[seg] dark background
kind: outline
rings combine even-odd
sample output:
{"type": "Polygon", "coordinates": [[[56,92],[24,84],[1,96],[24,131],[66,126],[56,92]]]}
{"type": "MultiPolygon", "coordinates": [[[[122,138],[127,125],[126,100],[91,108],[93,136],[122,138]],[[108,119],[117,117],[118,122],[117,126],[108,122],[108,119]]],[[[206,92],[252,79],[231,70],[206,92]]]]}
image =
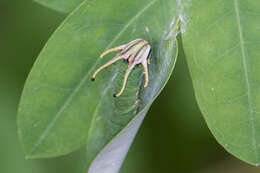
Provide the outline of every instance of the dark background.
{"type": "MultiPolygon", "coordinates": [[[[166,87],[155,102],[149,112],[132,146],[120,173],[233,173],[255,173],[260,171],[260,169],[249,165],[237,159],[226,152],[216,141],[208,129],[196,103],[188,70],[185,59],[179,58],[172,76],[166,87]]],[[[37,56],[50,36],[65,17],[64,15],[43,7],[30,1],[6,0],[0,0],[0,173],[83,173],[84,165],[84,149],[78,151],[66,156],[52,159],[45,159],[25,160],[17,135],[16,116],[19,100],[25,80],[37,56]]]]}

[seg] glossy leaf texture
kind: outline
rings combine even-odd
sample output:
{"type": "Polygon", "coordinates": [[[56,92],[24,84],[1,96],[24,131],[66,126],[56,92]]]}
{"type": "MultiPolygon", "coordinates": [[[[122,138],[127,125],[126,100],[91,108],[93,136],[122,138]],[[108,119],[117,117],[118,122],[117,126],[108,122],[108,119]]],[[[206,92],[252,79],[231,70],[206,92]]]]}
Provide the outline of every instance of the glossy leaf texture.
{"type": "Polygon", "coordinates": [[[178,6],[176,0],[141,0],[131,1],[109,0],[100,0],[91,2],[87,1],[70,14],[49,40],[39,56],[32,69],[26,82],[22,96],[18,113],[18,132],[27,158],[35,158],[52,157],[66,154],[87,145],[88,166],[98,156],[90,170],[97,172],[95,165],[100,164],[98,160],[112,161],[111,165],[118,170],[141,122],[153,101],[165,85],[173,70],[177,54],[177,42],[176,38],[179,31],[178,6]],[[137,38],[144,38],[152,44],[152,50],[149,68],[149,84],[147,88],[143,88],[144,75],[142,67],[136,67],[129,77],[125,92],[119,98],[113,98],[113,94],[121,88],[124,73],[128,65],[122,61],[116,63],[100,73],[93,83],[90,79],[95,70],[114,56],[115,54],[108,55],[102,59],[98,58],[101,53],[109,48],[127,43],[137,38]],[[118,152],[115,157],[106,155],[114,151],[118,152]],[[113,147],[115,142],[117,147],[113,147]]]}
{"type": "MultiPolygon", "coordinates": [[[[84,0],[33,0],[34,1],[48,8],[64,13],[68,13],[72,11],[84,1],[84,0]]],[[[85,0],[86,1],[94,1],[92,0],[85,0]]]]}
{"type": "Polygon", "coordinates": [[[260,2],[252,0],[247,1],[241,0],[224,0],[210,1],[206,0],[194,1],[187,0],[183,2],[191,3],[186,10],[185,21],[187,25],[183,33],[183,45],[194,86],[195,92],[199,106],[203,114],[210,129],[220,144],[228,151],[239,158],[254,165],[259,165],[260,159],[260,77],[260,51],[259,47],[260,39],[260,2]]]}

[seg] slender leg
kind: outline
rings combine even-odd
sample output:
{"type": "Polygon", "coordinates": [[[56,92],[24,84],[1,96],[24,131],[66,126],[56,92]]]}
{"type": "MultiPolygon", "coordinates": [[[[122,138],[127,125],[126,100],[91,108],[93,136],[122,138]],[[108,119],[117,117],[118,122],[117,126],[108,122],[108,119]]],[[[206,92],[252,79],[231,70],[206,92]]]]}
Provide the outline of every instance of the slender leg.
{"type": "Polygon", "coordinates": [[[102,70],[114,63],[119,60],[125,58],[121,56],[116,56],[116,57],[109,61],[105,64],[101,66],[101,67],[96,70],[92,76],[91,80],[94,81],[97,74],[102,70]]]}
{"type": "Polygon", "coordinates": [[[144,87],[145,89],[148,85],[149,80],[148,73],[147,62],[145,61],[146,62],[142,62],[142,65],[144,69],[145,80],[144,87]]]}
{"type": "Polygon", "coordinates": [[[106,50],[105,52],[100,55],[100,58],[102,58],[109,53],[117,51],[120,51],[124,49],[125,47],[125,45],[120,45],[122,46],[117,46],[117,47],[106,50]]]}
{"type": "Polygon", "coordinates": [[[115,97],[116,97],[120,96],[123,92],[126,86],[127,80],[129,76],[129,75],[133,69],[135,65],[136,64],[130,64],[132,65],[129,64],[128,68],[125,74],[122,87],[119,93],[112,95],[115,97]]]}

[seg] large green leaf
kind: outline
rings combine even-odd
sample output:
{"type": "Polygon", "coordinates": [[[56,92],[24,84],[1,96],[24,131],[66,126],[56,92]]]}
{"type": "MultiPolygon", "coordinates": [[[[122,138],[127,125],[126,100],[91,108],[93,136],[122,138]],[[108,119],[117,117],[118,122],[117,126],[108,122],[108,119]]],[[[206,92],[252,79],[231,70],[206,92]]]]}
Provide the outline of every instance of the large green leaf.
{"type": "MultiPolygon", "coordinates": [[[[34,1],[44,6],[55,10],[60,12],[67,13],[71,12],[73,10],[79,5],[85,0],[35,0],[34,1]]],[[[85,1],[92,1],[90,0],[86,0],[85,1]]]]}
{"type": "MultiPolygon", "coordinates": [[[[64,22],[57,30],[46,45],[35,63],[26,83],[21,100],[18,114],[18,130],[27,158],[51,157],[65,154],[77,149],[82,146],[87,146],[88,166],[102,149],[101,155],[92,163],[99,163],[99,159],[111,160],[116,159],[114,163],[121,163],[129,147],[142,120],[153,101],[166,83],[173,69],[176,59],[176,38],[178,31],[177,5],[175,0],[134,0],[130,1],[110,0],[98,0],[90,4],[86,2],[80,5],[64,22]],[[113,93],[121,87],[123,75],[127,67],[123,62],[119,62],[101,73],[99,75],[94,83],[90,81],[92,73],[102,64],[111,59],[113,55],[101,59],[97,58],[105,50],[114,46],[126,43],[137,38],[143,38],[149,41],[153,47],[149,73],[150,79],[148,87],[143,90],[143,79],[142,68],[137,67],[129,78],[127,88],[123,95],[117,98],[112,97],[113,93]],[[107,157],[107,147],[112,152],[110,147],[115,141],[118,146],[124,146],[120,158],[107,157]]],[[[121,164],[116,164],[118,170],[121,164]]],[[[92,166],[91,170],[96,170],[92,166]]]]}
{"type": "Polygon", "coordinates": [[[193,1],[189,6],[190,0],[185,0],[189,7],[184,16],[187,25],[183,31],[183,44],[191,74],[199,106],[205,118],[210,129],[220,144],[224,146],[226,150],[243,160],[252,164],[258,165],[260,161],[260,84],[259,75],[260,77],[260,51],[259,47],[260,39],[260,1],[252,0],[247,1],[243,0],[221,0],[213,1],[205,0],[193,1]]]}

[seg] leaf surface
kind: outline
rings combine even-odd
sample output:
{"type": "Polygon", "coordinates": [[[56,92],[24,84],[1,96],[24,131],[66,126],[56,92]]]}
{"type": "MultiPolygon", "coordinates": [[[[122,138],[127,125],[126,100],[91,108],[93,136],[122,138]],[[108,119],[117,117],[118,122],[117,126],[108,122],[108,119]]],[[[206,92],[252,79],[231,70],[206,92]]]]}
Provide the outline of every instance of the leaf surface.
{"type": "MultiPolygon", "coordinates": [[[[66,154],[83,146],[87,146],[88,165],[98,163],[96,157],[110,161],[114,159],[116,165],[113,171],[118,170],[141,122],[153,101],[165,85],[172,72],[176,59],[177,51],[176,38],[179,28],[177,4],[175,0],[142,0],[131,1],[109,0],[98,0],[91,3],[85,2],[72,12],[49,40],[36,61],[26,83],[20,104],[18,119],[18,130],[27,158],[33,158],[52,157],[66,154]],[[115,54],[108,55],[102,59],[98,58],[101,53],[109,48],[127,43],[137,38],[143,38],[150,42],[153,48],[149,68],[149,84],[147,88],[143,89],[143,68],[137,67],[130,75],[125,92],[119,98],[113,98],[113,94],[121,88],[123,76],[128,64],[118,62],[101,72],[97,77],[94,83],[90,80],[92,75],[95,70],[114,56],[115,54]],[[117,146],[124,146],[120,158],[106,157],[107,149],[116,141],[117,146]]],[[[94,167],[90,169],[96,171],[94,167]]]]}
{"type": "Polygon", "coordinates": [[[258,165],[260,161],[260,118],[259,114],[260,110],[260,82],[259,78],[260,72],[260,63],[259,59],[260,53],[259,45],[260,41],[260,1],[253,1],[233,0],[228,1],[224,0],[210,1],[206,0],[196,1],[190,1],[186,0],[186,15],[184,16],[186,23],[183,35],[183,43],[184,49],[191,74],[198,103],[210,129],[220,144],[228,151],[239,158],[254,165],[258,165]]]}
{"type": "MultiPolygon", "coordinates": [[[[36,2],[48,8],[64,13],[68,13],[72,11],[84,1],[84,0],[34,0],[36,2]]],[[[89,1],[87,0],[85,0],[85,1],[89,1]]]]}

